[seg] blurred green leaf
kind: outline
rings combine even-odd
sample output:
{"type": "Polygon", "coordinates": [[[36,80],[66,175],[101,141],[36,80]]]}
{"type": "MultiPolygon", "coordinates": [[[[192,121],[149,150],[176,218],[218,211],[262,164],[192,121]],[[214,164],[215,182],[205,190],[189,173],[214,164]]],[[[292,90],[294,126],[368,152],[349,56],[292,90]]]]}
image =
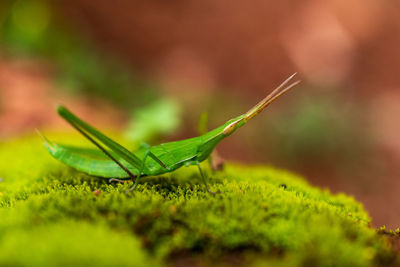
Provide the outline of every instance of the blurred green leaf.
{"type": "Polygon", "coordinates": [[[162,136],[169,135],[173,133],[177,129],[181,123],[182,118],[181,113],[181,107],[177,101],[169,99],[161,99],[148,106],[133,112],[130,123],[125,133],[126,138],[132,142],[136,143],[145,142],[150,142],[162,136]]]}

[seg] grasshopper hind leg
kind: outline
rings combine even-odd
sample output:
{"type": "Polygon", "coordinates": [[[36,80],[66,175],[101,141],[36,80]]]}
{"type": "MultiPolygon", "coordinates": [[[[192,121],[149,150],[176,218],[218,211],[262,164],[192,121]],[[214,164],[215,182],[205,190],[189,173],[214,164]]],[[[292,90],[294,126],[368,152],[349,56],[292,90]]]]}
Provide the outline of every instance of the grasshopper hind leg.
{"type": "Polygon", "coordinates": [[[214,195],[217,194],[221,194],[221,192],[220,191],[216,192],[210,190],[208,185],[207,180],[204,173],[201,168],[199,163],[195,164],[197,165],[201,176],[206,188],[207,192],[214,195]]]}

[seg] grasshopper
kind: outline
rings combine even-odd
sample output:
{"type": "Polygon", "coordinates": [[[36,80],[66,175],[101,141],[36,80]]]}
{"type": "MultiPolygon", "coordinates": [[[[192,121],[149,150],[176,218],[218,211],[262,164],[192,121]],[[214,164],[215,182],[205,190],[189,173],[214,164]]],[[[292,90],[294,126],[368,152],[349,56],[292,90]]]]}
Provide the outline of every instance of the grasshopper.
{"type": "Polygon", "coordinates": [[[105,135],[76,116],[63,106],[59,106],[57,109],[59,115],[97,147],[99,150],[94,149],[74,147],[62,145],[49,141],[46,137],[42,136],[44,140],[44,145],[52,156],[56,159],[73,168],[91,175],[106,178],[111,178],[110,181],[118,181],[122,182],[130,178],[134,184],[127,192],[134,191],[141,177],[159,175],[173,171],[183,166],[196,165],[203,181],[208,192],[213,194],[217,193],[210,190],[204,173],[200,167],[200,163],[208,158],[218,144],[225,138],[229,136],[266,108],[271,103],[297,85],[300,81],[289,84],[296,73],[287,79],[267,96],[247,112],[226,122],[221,126],[200,136],[178,141],[164,143],[154,146],[143,144],[136,151],[130,151],[105,135]]]}

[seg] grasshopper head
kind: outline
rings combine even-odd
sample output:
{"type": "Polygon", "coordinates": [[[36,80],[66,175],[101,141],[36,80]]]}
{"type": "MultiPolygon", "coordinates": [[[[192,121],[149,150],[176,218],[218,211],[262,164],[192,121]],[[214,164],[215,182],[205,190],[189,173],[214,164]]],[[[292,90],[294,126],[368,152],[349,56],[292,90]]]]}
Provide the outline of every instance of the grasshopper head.
{"type": "Polygon", "coordinates": [[[224,136],[225,135],[229,135],[233,133],[236,130],[242,126],[246,123],[245,118],[243,115],[239,117],[228,122],[223,131],[224,136]]]}

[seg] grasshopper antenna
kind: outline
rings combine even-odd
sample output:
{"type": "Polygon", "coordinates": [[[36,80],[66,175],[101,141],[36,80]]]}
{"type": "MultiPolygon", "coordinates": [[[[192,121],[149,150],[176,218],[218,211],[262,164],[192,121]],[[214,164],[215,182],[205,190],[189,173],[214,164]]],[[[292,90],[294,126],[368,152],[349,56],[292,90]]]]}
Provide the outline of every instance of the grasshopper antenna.
{"type": "Polygon", "coordinates": [[[258,103],[245,114],[246,115],[245,120],[247,121],[251,119],[259,113],[274,101],[278,98],[286,93],[291,89],[300,83],[301,81],[299,80],[288,85],[287,85],[293,78],[298,73],[294,73],[262,100],[258,103]]]}
{"type": "Polygon", "coordinates": [[[254,117],[258,114],[264,109],[278,98],[286,93],[291,89],[300,83],[300,80],[299,80],[288,85],[289,81],[298,73],[294,73],[263,99],[248,111],[245,113],[243,117],[233,122],[224,128],[226,129],[223,130],[223,134],[229,134],[235,129],[237,125],[244,121],[245,123],[254,117]]]}

